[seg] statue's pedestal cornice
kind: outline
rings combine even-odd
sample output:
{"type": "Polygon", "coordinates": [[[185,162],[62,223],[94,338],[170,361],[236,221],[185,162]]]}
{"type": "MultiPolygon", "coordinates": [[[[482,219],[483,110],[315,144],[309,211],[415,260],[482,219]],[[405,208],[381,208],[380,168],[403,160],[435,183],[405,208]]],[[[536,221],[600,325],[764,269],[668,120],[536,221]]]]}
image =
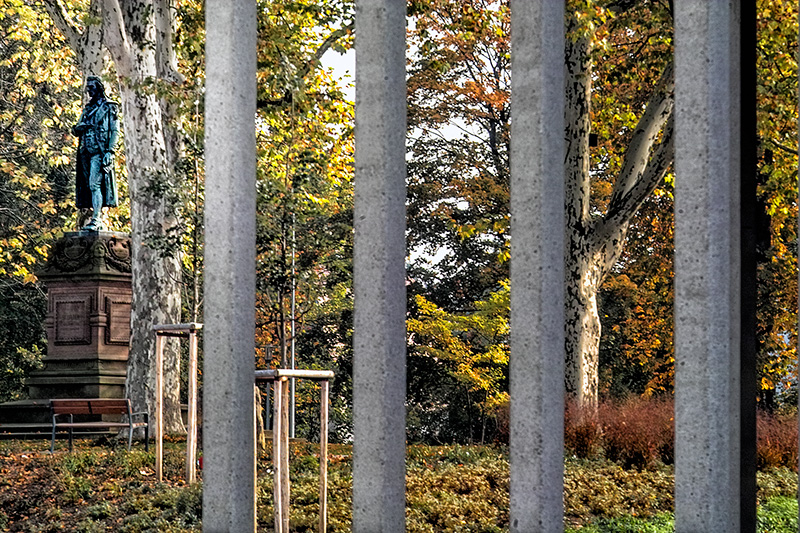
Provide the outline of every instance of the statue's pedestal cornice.
{"type": "Polygon", "coordinates": [[[128,233],[104,231],[75,231],[66,233],[53,244],[45,269],[36,275],[46,283],[50,280],[67,277],[74,280],[80,278],[131,279],[131,242],[128,233]]]}

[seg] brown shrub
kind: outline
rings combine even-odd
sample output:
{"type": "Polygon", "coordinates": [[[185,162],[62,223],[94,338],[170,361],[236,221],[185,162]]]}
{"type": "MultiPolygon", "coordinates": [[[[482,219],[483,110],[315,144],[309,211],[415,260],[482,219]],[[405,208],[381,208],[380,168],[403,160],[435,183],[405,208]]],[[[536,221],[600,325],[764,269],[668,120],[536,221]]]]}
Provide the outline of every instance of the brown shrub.
{"type": "MultiPolygon", "coordinates": [[[[581,408],[571,399],[566,402],[564,426],[564,441],[565,453],[580,458],[594,458],[601,455],[626,467],[644,468],[659,460],[666,464],[674,463],[674,402],[672,398],[652,399],[633,398],[622,402],[608,400],[600,403],[597,409],[581,408]]],[[[786,466],[797,472],[798,464],[798,424],[797,415],[771,414],[759,410],[757,421],[757,465],[760,470],[786,466]]],[[[509,422],[508,403],[498,407],[495,414],[498,425],[497,441],[504,444],[508,444],[509,422]]]]}
{"type": "Polygon", "coordinates": [[[608,459],[621,463],[625,468],[635,467],[640,469],[651,465],[658,460],[670,464],[674,459],[674,403],[672,399],[651,399],[633,398],[622,402],[604,402],[597,408],[602,427],[605,455],[608,459]]]}
{"type": "Polygon", "coordinates": [[[759,411],[757,418],[757,468],[762,469],[773,468],[783,466],[797,470],[798,462],[798,424],[796,416],[777,415],[759,411]]]}
{"type": "Polygon", "coordinates": [[[566,453],[574,455],[579,458],[589,458],[597,456],[602,448],[602,431],[596,409],[579,407],[573,400],[567,400],[565,412],[564,431],[564,444],[566,453]]]}
{"type": "Polygon", "coordinates": [[[510,402],[506,400],[495,407],[492,413],[496,423],[496,429],[494,441],[498,444],[504,444],[508,445],[510,441],[510,402]]]}

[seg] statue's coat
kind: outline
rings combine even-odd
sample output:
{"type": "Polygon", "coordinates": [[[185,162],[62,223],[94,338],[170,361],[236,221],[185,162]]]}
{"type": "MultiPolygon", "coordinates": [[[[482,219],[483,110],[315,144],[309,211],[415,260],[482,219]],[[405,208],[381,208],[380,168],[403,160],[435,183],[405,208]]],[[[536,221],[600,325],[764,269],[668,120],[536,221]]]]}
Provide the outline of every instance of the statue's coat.
{"type": "MultiPolygon", "coordinates": [[[[96,105],[96,115],[91,119],[97,126],[96,132],[101,151],[101,155],[114,150],[118,134],[118,107],[116,103],[102,98],[96,105]]],[[[76,207],[80,209],[92,209],[92,199],[89,187],[90,163],[91,157],[84,149],[85,136],[79,136],[79,142],[76,175],[76,207]]],[[[100,164],[100,170],[103,175],[101,181],[101,188],[103,200],[103,207],[112,207],[117,206],[118,200],[116,182],[114,175],[113,165],[107,168],[100,164]]],[[[79,123],[84,122],[85,115],[92,110],[87,106],[82,113],[79,123]]]]}

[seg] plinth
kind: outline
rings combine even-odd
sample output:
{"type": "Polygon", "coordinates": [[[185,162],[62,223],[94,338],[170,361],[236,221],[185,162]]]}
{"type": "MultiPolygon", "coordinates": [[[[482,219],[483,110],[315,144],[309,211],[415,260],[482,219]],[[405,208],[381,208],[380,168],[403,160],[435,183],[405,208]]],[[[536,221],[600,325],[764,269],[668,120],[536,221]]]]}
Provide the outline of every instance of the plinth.
{"type": "Polygon", "coordinates": [[[46,287],[48,295],[48,311],[45,323],[48,345],[43,369],[32,373],[27,382],[30,399],[98,397],[108,398],[123,397],[126,378],[130,336],[131,288],[131,245],[129,235],[124,233],[79,231],[67,233],[53,245],[45,270],[37,274],[46,287]]]}

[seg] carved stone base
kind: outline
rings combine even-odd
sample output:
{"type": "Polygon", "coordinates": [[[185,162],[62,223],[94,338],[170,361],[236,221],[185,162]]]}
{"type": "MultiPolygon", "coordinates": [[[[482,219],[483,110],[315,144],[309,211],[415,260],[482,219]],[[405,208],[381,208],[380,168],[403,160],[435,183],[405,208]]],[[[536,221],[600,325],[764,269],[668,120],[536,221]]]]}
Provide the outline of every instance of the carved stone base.
{"type": "Polygon", "coordinates": [[[48,294],[48,313],[45,324],[49,346],[42,370],[32,373],[27,382],[30,398],[123,397],[130,337],[131,278],[130,267],[130,237],[125,233],[77,231],[67,233],[53,245],[46,269],[38,275],[46,286],[48,294]]]}
{"type": "Polygon", "coordinates": [[[65,398],[124,398],[127,361],[111,361],[91,358],[70,360],[61,360],[54,358],[46,358],[44,370],[32,373],[27,382],[30,398],[38,399],[65,398]]]}

